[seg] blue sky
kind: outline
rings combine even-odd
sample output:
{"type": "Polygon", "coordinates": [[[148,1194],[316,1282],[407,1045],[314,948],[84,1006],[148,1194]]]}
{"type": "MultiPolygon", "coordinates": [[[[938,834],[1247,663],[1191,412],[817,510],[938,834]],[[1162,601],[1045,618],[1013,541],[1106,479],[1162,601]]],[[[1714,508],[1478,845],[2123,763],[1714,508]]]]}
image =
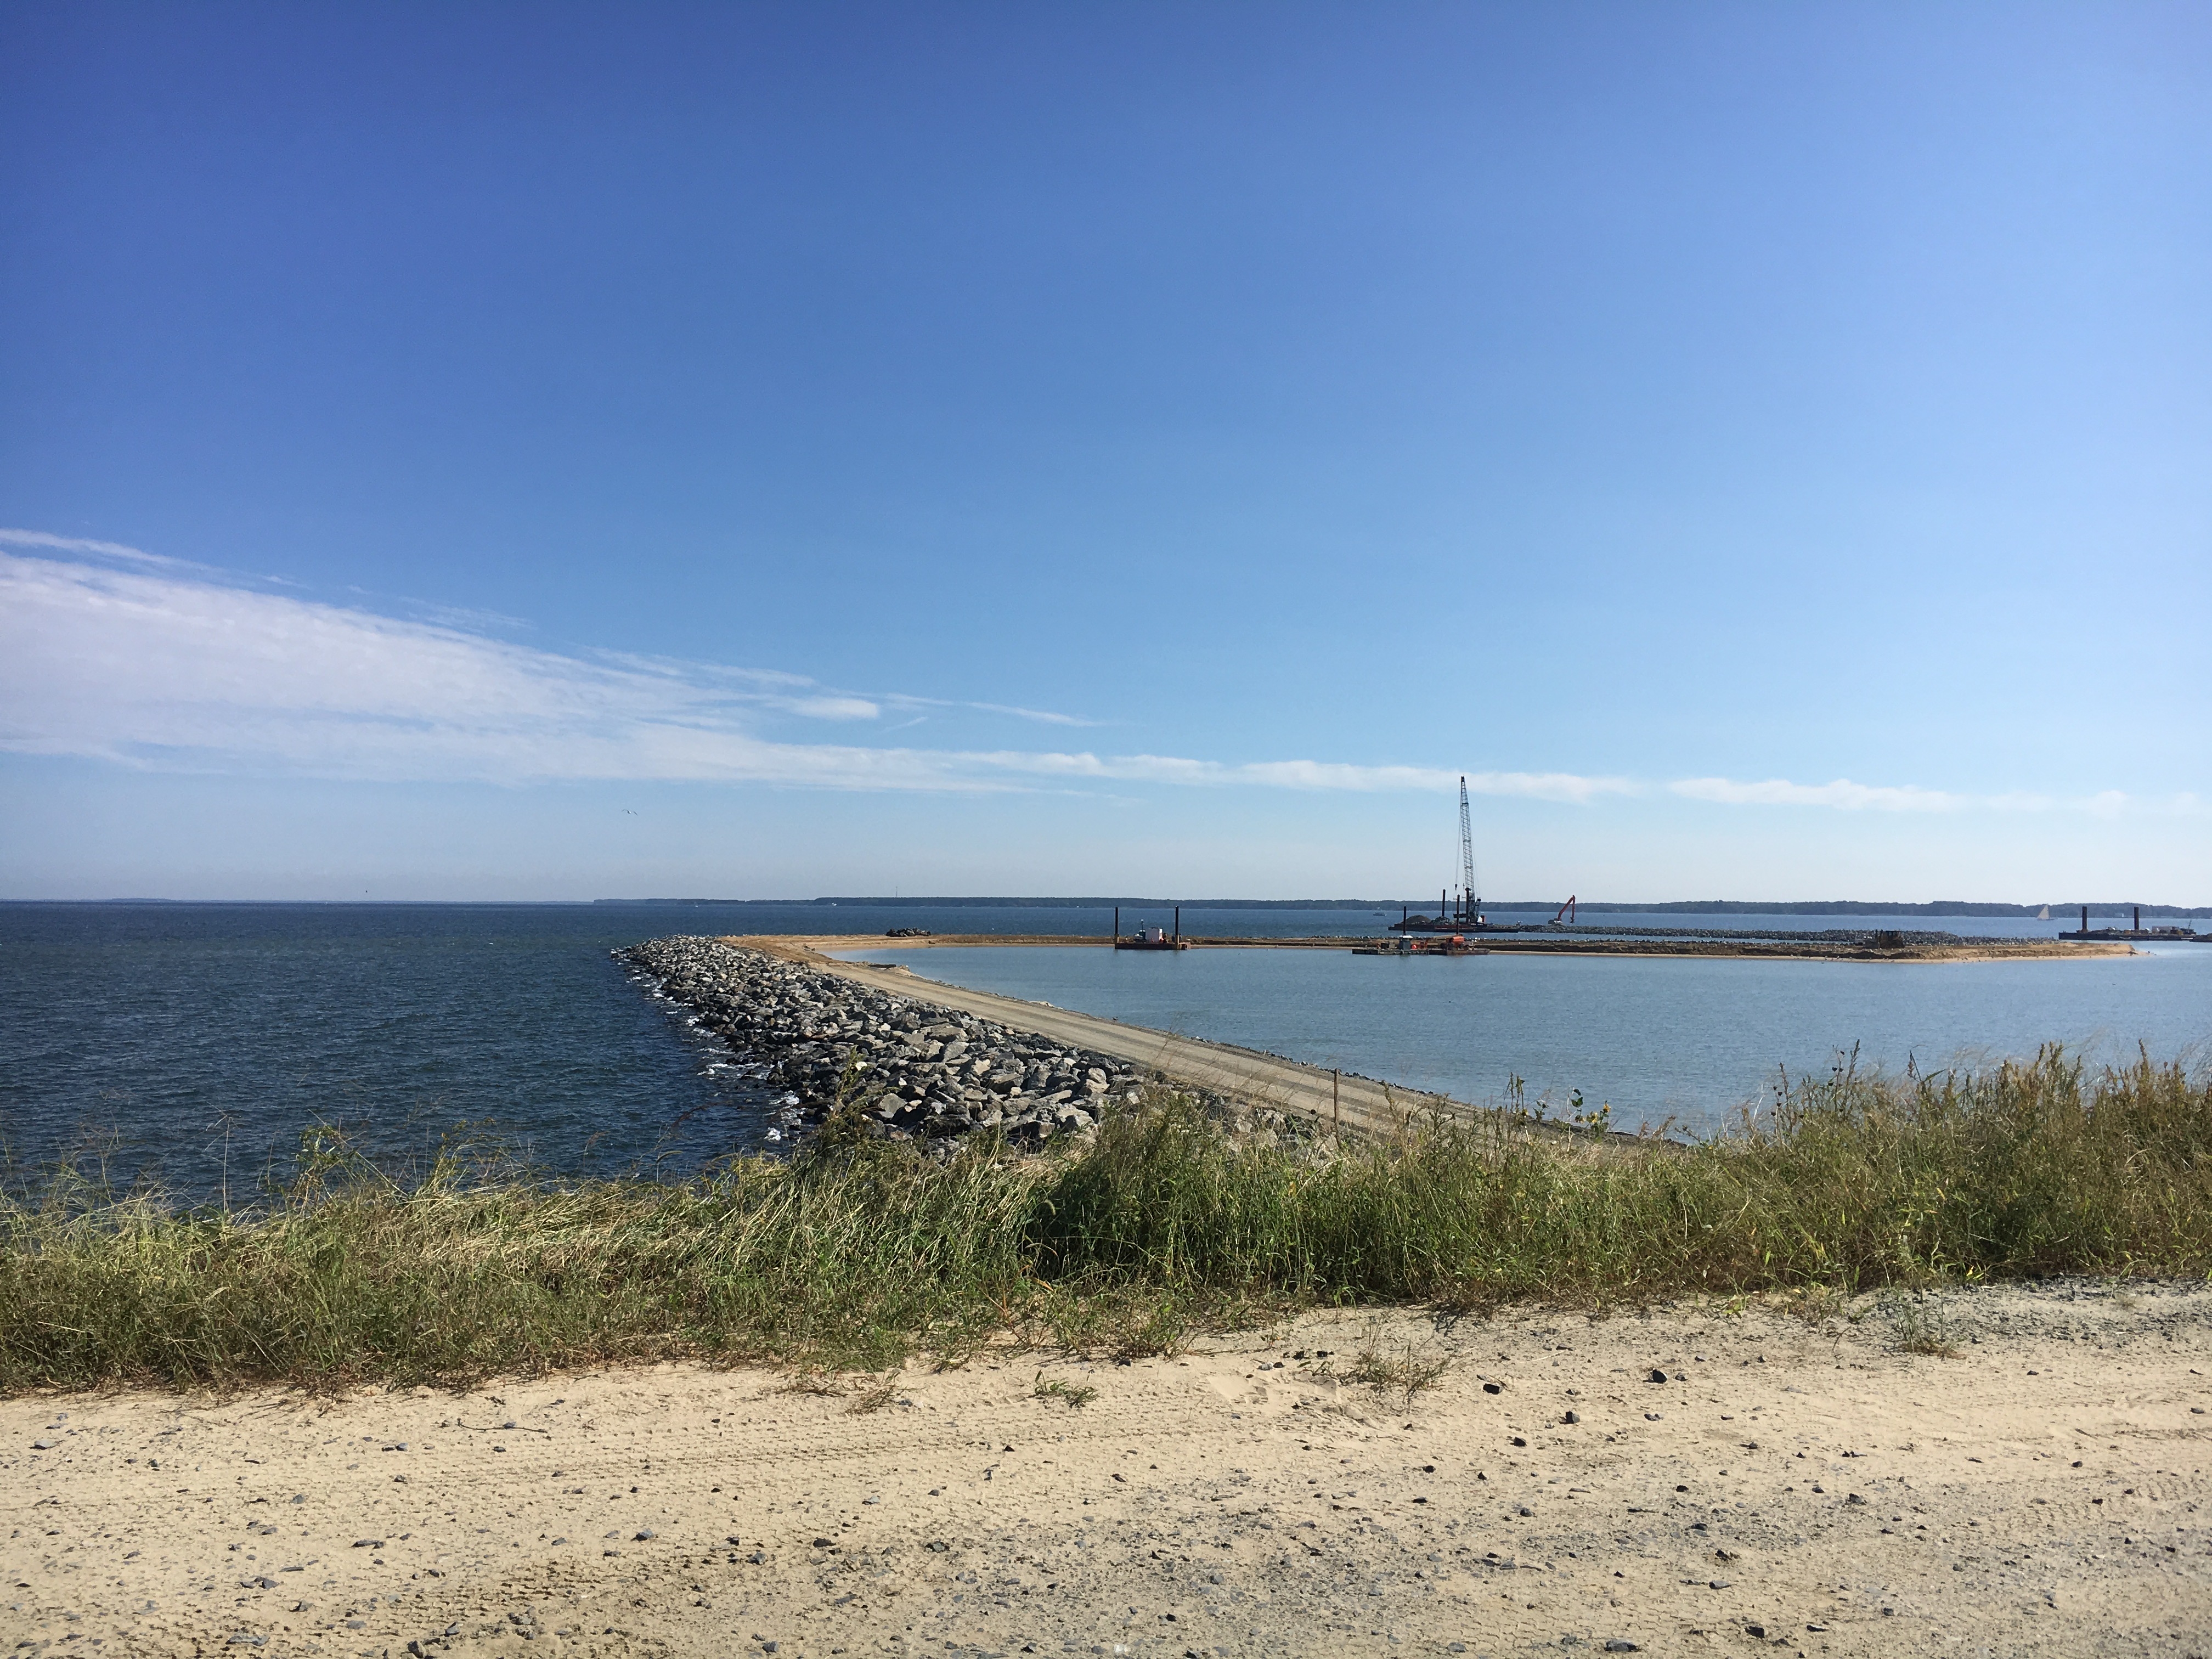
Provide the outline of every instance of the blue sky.
{"type": "Polygon", "coordinates": [[[1451,872],[1456,776],[1474,779],[1484,890],[1493,896],[2212,900],[2212,18],[2199,6],[1268,5],[8,6],[0,20],[0,896],[574,896],[848,891],[1420,894],[1451,872]]]}

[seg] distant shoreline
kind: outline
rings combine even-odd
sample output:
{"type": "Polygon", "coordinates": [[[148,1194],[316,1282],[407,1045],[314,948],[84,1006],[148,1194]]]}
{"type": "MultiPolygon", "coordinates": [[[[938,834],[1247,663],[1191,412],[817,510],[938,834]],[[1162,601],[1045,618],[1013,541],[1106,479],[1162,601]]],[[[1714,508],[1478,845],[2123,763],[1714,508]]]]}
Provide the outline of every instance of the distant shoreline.
{"type": "MultiPolygon", "coordinates": [[[[1474,951],[1498,955],[1540,955],[1607,957],[1793,960],[1911,963],[2129,957],[2139,954],[2125,942],[2023,939],[1966,939],[1954,943],[1912,943],[1889,949],[1838,940],[1699,939],[1646,940],[1476,935],[1474,951]]],[[[1113,941],[1103,934],[943,934],[894,938],[873,933],[731,936],[728,942],[747,946],[818,956],[842,951],[977,947],[1108,947],[1113,941]]],[[[1285,938],[1185,935],[1182,942],[1192,949],[1250,949],[1350,951],[1376,941],[1353,935],[1285,938]]]]}
{"type": "MultiPolygon", "coordinates": [[[[595,900],[597,905],[711,904],[738,906],[974,908],[1094,908],[1115,907],[1184,908],[1200,910],[1387,910],[1430,904],[1429,896],[1382,899],[1311,899],[1165,898],[1155,896],[831,896],[803,899],[752,899],[685,898],[595,900]]],[[[1694,900],[1656,902],[1577,901],[1577,909],[1600,915],[1914,915],[2064,920],[2078,917],[2085,903],[2080,900],[2021,904],[1954,901],[1919,902],[1826,901],[1774,902],[1694,900]]],[[[2129,915],[2138,910],[2145,916],[2212,918],[2212,906],[2184,907],[2127,901],[2086,902],[2091,917],[2129,915]]],[[[1485,913],[1551,915],[1562,908],[1561,900],[1480,901],[1485,913]]]]}
{"type": "MultiPolygon", "coordinates": [[[[1408,899],[1169,899],[1155,897],[963,896],[758,899],[711,897],[566,899],[281,898],[128,896],[87,898],[0,897],[0,906],[27,908],[161,907],[164,908],[610,908],[685,906],[745,908],[1003,908],[1069,909],[1121,908],[1268,912],[1433,910],[1436,894],[1408,899]]],[[[1852,901],[1760,902],[1715,900],[1650,902],[1578,901],[1576,909],[1593,915],[1972,917],[2078,923],[2082,902],[2027,905],[1942,901],[1910,903],[1852,901]]],[[[2180,906],[2130,902],[2091,902],[2085,906],[2092,920],[2142,916],[2163,920],[2212,919],[2212,906],[2180,906]]],[[[1558,901],[1482,901],[1485,914],[1548,916],[1562,908],[1558,901]]]]}

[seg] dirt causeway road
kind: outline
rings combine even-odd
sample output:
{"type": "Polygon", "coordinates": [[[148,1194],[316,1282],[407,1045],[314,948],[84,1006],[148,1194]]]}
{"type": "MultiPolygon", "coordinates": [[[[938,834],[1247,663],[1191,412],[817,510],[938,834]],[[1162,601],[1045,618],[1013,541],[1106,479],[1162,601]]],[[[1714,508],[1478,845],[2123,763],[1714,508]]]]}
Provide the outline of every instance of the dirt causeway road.
{"type": "Polygon", "coordinates": [[[2212,1292],[2076,1284],[1960,1293],[1934,1309],[1960,1348],[1955,1358],[1899,1352],[1897,1322],[1865,1303],[1857,1322],[1685,1304],[1603,1320],[1522,1310],[1485,1320],[1334,1316],[1124,1364],[988,1349],[958,1370],[910,1369],[840,1395],[805,1392],[775,1373],[672,1366],[321,1400],[266,1390],[218,1400],[134,1393],[0,1401],[0,1650],[48,1655],[499,1656],[1390,1655],[1575,1653],[2020,1656],[2211,1655],[2212,1292]],[[1434,1385],[1409,1397],[1344,1379],[1362,1349],[1445,1366],[1434,1385]]]}
{"type": "Polygon", "coordinates": [[[1218,1091],[1234,1098],[1304,1115],[1326,1126],[1370,1134],[1395,1132],[1411,1120],[1433,1113],[1466,1116],[1478,1109],[1449,1098],[1323,1069],[1237,1046],[1189,1038],[1036,1002],[958,987],[896,969],[840,961],[822,952],[882,945],[879,939],[763,938],[731,939],[729,944],[763,950],[856,983],[972,1015],[1146,1066],[1178,1082],[1218,1091]]]}

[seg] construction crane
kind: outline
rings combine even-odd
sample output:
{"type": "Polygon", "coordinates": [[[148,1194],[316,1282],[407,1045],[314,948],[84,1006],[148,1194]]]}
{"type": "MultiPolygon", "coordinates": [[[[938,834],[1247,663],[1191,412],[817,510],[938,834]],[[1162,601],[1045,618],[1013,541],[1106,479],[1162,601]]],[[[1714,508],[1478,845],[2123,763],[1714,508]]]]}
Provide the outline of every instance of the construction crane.
{"type": "Polygon", "coordinates": [[[1479,902],[1476,887],[1469,800],[1466,778],[1463,775],[1460,781],[1459,802],[1459,822],[1463,891],[1464,920],[1473,923],[1477,918],[1479,902]]]}

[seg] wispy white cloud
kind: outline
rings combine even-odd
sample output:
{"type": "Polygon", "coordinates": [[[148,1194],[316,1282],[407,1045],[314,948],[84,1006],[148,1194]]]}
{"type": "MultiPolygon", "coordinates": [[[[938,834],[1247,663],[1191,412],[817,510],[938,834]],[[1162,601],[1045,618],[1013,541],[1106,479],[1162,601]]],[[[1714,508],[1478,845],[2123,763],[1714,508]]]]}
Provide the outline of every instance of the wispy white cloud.
{"type": "Polygon", "coordinates": [[[208,568],[185,561],[151,553],[130,546],[105,541],[58,536],[46,532],[13,528],[0,528],[0,544],[23,546],[91,555],[149,567],[160,567],[179,570],[208,568]]]}
{"type": "Polygon", "coordinates": [[[1601,795],[1630,793],[1635,787],[1626,780],[1562,774],[1459,773],[1444,769],[1296,761],[1233,763],[1150,755],[1109,757],[1079,753],[1028,756],[995,754],[991,759],[1007,767],[1073,778],[1206,786],[1258,786],[1306,790],[1368,792],[1448,790],[1455,788],[1463,775],[1472,793],[1584,804],[1601,795]]]}
{"type": "Polygon", "coordinates": [[[811,678],[782,671],[610,652],[592,653],[592,660],[652,673],[726,685],[766,707],[811,718],[846,720],[878,719],[885,711],[916,716],[901,724],[908,726],[938,710],[978,712],[1066,727],[1095,726],[1104,723],[1066,714],[992,702],[936,698],[902,691],[842,690],[826,687],[811,678]]]}
{"type": "Polygon", "coordinates": [[[481,608],[451,606],[407,599],[398,600],[398,608],[416,619],[447,628],[478,633],[531,631],[532,625],[527,620],[502,612],[481,608]]]}
{"type": "Polygon", "coordinates": [[[1868,786],[1843,778],[1825,784],[1808,785],[1781,780],[1741,781],[1723,777],[1680,779],[1667,786],[1672,793],[1694,799],[1728,805],[1814,806],[1859,811],[1942,812],[1955,811],[1968,804],[1964,796],[1911,786],[1868,786]]]}
{"type": "MultiPolygon", "coordinates": [[[[96,757],[143,768],[266,771],[382,780],[643,780],[747,781],[843,789],[975,791],[1147,785],[1335,792],[1449,792],[1462,775],[1447,768],[1296,760],[1239,763],[1144,753],[906,747],[879,740],[946,711],[970,710],[1066,728],[1098,722],[1023,706],[836,689],[791,672],[613,653],[562,653],[501,640],[487,630],[515,620],[460,611],[404,619],[248,586],[224,574],[115,544],[6,528],[0,550],[0,750],[96,757]],[[864,725],[902,714],[872,742],[793,742],[767,733],[780,720],[864,725]]],[[[2082,811],[2106,817],[2138,809],[2202,817],[2208,806],[2193,794],[2156,802],[2112,791],[2073,799],[2028,792],[1976,795],[1923,787],[1701,776],[1664,784],[1675,797],[1720,805],[1913,813],[2082,811]]],[[[1650,789],[1626,777],[1483,771],[1465,775],[1474,793],[1582,805],[1650,789]]]]}
{"type": "Polygon", "coordinates": [[[2118,817],[2135,804],[2125,792],[2108,789],[2069,803],[2098,817],[2108,818],[2118,817]]]}
{"type": "Polygon", "coordinates": [[[1105,722],[1060,713],[992,702],[974,702],[957,704],[930,699],[894,697],[889,700],[902,707],[961,707],[978,712],[1004,715],[1042,724],[1073,727],[1097,726],[1105,722]]]}
{"type": "Polygon", "coordinates": [[[842,720],[869,720],[878,719],[881,712],[878,703],[864,698],[832,694],[771,700],[772,705],[790,713],[809,718],[842,720]]]}
{"type": "MultiPolygon", "coordinates": [[[[568,655],[517,644],[447,623],[406,619],[147,568],[109,568],[82,559],[0,554],[0,749],[95,757],[142,767],[271,770],[363,779],[738,781],[858,789],[993,790],[1125,783],[1350,791],[1449,789],[1460,775],[1442,769],[1296,761],[1237,763],[1146,754],[1122,756],[1009,749],[979,750],[780,741],[760,730],[777,716],[860,723],[903,709],[978,707],[917,696],[842,692],[787,672],[618,654],[568,655]]],[[[1561,774],[1470,773],[1469,787],[1485,793],[1578,803],[1632,788],[1626,781],[1561,774]]],[[[60,539],[16,532],[15,545],[70,554],[87,550],[60,539]]],[[[981,706],[1050,724],[1076,724],[1074,719],[1002,704],[981,706]]]]}
{"type": "MultiPolygon", "coordinates": [[[[963,708],[1048,724],[1079,726],[1098,724],[1074,715],[1000,704],[945,700],[899,693],[849,693],[825,688],[808,677],[781,671],[600,651],[589,658],[595,664],[634,669],[649,676],[744,687],[761,707],[805,718],[838,720],[875,720],[887,705],[897,710],[963,708]],[[769,688],[788,689],[781,696],[769,688]]],[[[241,577],[240,573],[149,552],[125,544],[21,529],[0,528],[0,544],[86,556],[96,560],[196,578],[214,586],[234,589],[245,585],[294,588],[298,585],[278,576],[241,577]]],[[[528,620],[495,611],[445,605],[353,586],[344,590],[372,605],[380,604],[448,634],[476,638],[532,629],[528,620]]],[[[373,610],[345,612],[391,621],[373,610]]]]}
{"type": "MultiPolygon", "coordinates": [[[[1727,805],[1814,807],[1847,811],[1947,813],[1971,810],[2002,812],[2082,811],[2109,818],[2139,805],[2124,792],[2111,789],[2085,797],[2058,797],[2035,792],[2011,792],[1981,796],[1911,786],[1870,786],[1844,779],[1812,786],[1784,780],[1743,781],[1718,776],[1678,780],[1666,786],[1670,793],[1689,799],[1727,805]]],[[[2172,805],[2179,811],[2189,798],[2183,795],[2172,805]]]]}

